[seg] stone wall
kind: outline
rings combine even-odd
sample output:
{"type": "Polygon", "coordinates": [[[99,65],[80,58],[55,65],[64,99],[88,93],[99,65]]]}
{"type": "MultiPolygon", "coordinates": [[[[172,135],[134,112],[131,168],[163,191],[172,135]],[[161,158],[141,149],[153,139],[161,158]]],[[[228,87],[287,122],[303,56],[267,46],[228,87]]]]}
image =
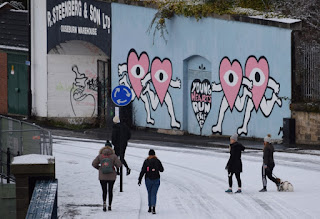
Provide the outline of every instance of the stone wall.
{"type": "Polygon", "coordinates": [[[292,117],[295,118],[296,122],[296,143],[299,144],[305,144],[320,145],[320,113],[311,112],[293,111],[292,112],[292,117]]]}

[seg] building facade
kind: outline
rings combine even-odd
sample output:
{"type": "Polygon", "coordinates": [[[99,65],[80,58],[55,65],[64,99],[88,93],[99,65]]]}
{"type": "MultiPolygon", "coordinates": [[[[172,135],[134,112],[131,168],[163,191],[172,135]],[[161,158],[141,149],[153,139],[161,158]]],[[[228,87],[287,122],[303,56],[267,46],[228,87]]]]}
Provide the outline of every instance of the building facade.
{"type": "Polygon", "coordinates": [[[34,0],[32,7],[32,59],[31,63],[32,75],[32,111],[35,116],[62,119],[73,125],[91,121],[98,117],[109,117],[113,115],[108,107],[112,105],[110,99],[110,91],[118,85],[122,84],[130,87],[133,94],[132,101],[132,118],[135,126],[167,130],[175,130],[181,133],[209,136],[214,134],[229,135],[236,133],[243,136],[260,138],[270,133],[274,139],[282,139],[283,119],[292,117],[290,108],[292,71],[292,30],[300,28],[300,20],[263,20],[258,18],[240,17],[209,17],[198,20],[177,15],[166,21],[167,33],[165,41],[157,30],[153,36],[154,27],[148,32],[152,20],[157,10],[148,7],[124,4],[115,2],[88,1],[48,1],[34,0]]]}

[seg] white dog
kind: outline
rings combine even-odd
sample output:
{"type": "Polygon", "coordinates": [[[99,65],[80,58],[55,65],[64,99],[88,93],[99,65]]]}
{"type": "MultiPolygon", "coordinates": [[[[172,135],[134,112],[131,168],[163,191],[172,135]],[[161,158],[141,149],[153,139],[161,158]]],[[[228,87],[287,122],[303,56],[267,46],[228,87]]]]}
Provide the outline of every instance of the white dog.
{"type": "Polygon", "coordinates": [[[292,192],[294,191],[293,185],[289,182],[288,181],[284,181],[282,182],[281,182],[279,187],[279,191],[292,192]]]}

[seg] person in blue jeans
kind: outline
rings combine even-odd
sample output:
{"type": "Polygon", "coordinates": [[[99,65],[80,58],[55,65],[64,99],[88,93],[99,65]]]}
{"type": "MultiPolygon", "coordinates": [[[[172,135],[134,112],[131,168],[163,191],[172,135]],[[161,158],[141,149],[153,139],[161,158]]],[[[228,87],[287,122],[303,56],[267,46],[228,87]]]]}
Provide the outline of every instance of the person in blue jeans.
{"type": "Polygon", "coordinates": [[[138,184],[140,187],[143,176],[145,175],[145,182],[148,193],[148,207],[149,205],[148,212],[152,212],[152,214],[156,214],[155,208],[156,204],[157,195],[158,189],[160,185],[160,172],[164,172],[164,169],[160,160],[156,157],[154,149],[150,149],[148,158],[144,161],[139,177],[138,182],[138,184]]]}

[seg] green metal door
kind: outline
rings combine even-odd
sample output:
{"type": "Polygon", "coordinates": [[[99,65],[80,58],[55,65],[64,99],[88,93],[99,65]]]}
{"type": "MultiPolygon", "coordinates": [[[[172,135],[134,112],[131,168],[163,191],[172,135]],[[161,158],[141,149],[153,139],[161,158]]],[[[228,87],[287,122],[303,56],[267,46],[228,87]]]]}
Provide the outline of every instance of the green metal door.
{"type": "Polygon", "coordinates": [[[27,59],[27,54],[20,54],[8,53],[8,81],[8,113],[13,114],[24,115],[28,115],[28,85],[29,81],[28,72],[28,66],[24,63],[27,59]]]}

